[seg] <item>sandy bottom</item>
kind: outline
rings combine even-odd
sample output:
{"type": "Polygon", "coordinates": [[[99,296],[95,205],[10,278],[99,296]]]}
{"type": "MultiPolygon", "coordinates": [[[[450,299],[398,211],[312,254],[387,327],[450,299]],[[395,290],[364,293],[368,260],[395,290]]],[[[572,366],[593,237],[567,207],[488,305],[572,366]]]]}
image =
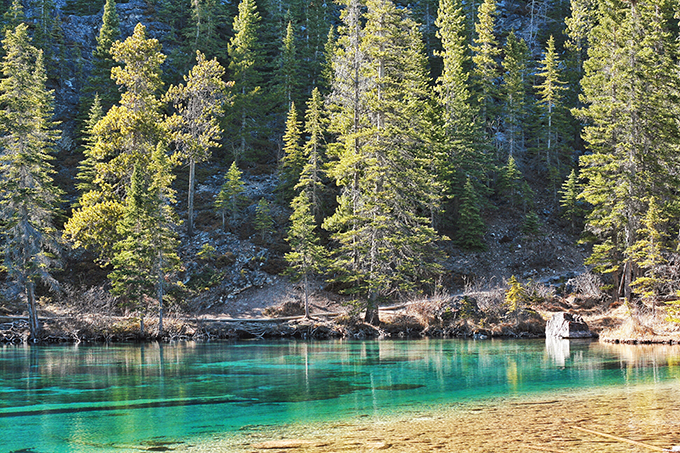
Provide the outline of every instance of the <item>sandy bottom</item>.
{"type": "Polygon", "coordinates": [[[669,384],[598,390],[587,392],[543,395],[537,398],[512,398],[453,406],[434,407],[423,410],[399,413],[388,417],[366,417],[332,423],[286,425],[282,427],[261,426],[249,427],[237,436],[215,436],[174,446],[173,451],[248,452],[369,452],[376,451],[417,453],[422,452],[632,452],[664,451],[680,444],[680,381],[669,384]]]}

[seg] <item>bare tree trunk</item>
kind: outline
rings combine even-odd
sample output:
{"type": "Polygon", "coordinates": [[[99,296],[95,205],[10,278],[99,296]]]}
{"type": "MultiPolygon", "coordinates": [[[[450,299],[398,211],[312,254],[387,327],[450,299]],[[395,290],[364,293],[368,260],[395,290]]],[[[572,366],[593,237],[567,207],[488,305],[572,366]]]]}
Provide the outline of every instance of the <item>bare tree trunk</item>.
{"type": "Polygon", "coordinates": [[[162,336],[163,328],[163,313],[164,309],[163,302],[164,292],[163,269],[162,263],[163,261],[162,256],[162,252],[159,252],[159,269],[157,289],[157,296],[159,303],[159,314],[158,337],[162,336]]]}
{"type": "Polygon", "coordinates": [[[306,271],[305,269],[304,278],[304,286],[305,308],[305,318],[308,319],[310,318],[309,305],[309,295],[308,276],[306,271]]]}
{"type": "Polygon", "coordinates": [[[28,282],[26,286],[27,300],[28,316],[29,320],[30,338],[36,341],[39,339],[41,328],[38,318],[35,296],[35,290],[33,282],[28,282]]]}
{"type": "Polygon", "coordinates": [[[188,202],[188,218],[187,233],[189,237],[193,236],[194,198],[195,174],[195,160],[192,156],[189,161],[189,179],[188,202]]]}
{"type": "Polygon", "coordinates": [[[365,322],[372,325],[377,326],[380,324],[379,313],[377,302],[377,293],[373,292],[369,297],[366,310],[364,321],[365,322]]]}

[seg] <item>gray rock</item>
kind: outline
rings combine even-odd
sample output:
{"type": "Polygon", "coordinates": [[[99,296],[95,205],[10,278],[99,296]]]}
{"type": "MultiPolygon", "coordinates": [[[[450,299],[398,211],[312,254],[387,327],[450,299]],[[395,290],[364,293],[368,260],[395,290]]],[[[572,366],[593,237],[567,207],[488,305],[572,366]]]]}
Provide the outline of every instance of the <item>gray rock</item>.
{"type": "Polygon", "coordinates": [[[589,329],[587,325],[581,316],[563,312],[559,313],[553,314],[552,318],[546,323],[546,337],[553,337],[565,339],[578,338],[591,338],[595,336],[589,329]]]}

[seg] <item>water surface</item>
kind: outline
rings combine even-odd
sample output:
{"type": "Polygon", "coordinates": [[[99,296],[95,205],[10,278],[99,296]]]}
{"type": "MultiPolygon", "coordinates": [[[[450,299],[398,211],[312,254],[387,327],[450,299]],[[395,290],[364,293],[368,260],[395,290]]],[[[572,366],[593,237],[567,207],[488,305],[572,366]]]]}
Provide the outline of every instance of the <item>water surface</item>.
{"type": "Polygon", "coordinates": [[[658,389],[680,393],[680,347],[609,346],[587,341],[546,342],[542,340],[507,341],[424,340],[420,341],[375,341],[192,343],[139,345],[24,347],[8,346],[0,348],[0,452],[30,452],[197,451],[221,444],[235,448],[233,441],[257,434],[259,439],[285,432],[296,426],[337,426],[345,421],[380,420],[459,408],[465,410],[478,403],[492,407],[506,401],[557,400],[598,391],[620,391],[648,393],[658,389]]]}

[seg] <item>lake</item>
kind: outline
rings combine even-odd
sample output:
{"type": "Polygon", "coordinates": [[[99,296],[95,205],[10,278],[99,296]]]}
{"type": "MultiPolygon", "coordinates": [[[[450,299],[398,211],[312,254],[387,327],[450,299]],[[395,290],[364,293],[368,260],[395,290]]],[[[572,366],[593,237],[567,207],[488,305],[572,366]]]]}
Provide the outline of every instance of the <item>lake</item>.
{"type": "Polygon", "coordinates": [[[504,340],[433,340],[399,341],[274,341],[81,346],[8,346],[0,347],[0,452],[36,453],[150,451],[261,451],[277,446],[272,441],[288,442],[286,451],[375,451],[496,451],[494,445],[521,444],[534,451],[652,451],[644,447],[585,432],[581,428],[666,448],[680,444],[680,346],[607,345],[588,341],[504,340]],[[429,439],[429,443],[418,443],[418,436],[429,439]]]}

